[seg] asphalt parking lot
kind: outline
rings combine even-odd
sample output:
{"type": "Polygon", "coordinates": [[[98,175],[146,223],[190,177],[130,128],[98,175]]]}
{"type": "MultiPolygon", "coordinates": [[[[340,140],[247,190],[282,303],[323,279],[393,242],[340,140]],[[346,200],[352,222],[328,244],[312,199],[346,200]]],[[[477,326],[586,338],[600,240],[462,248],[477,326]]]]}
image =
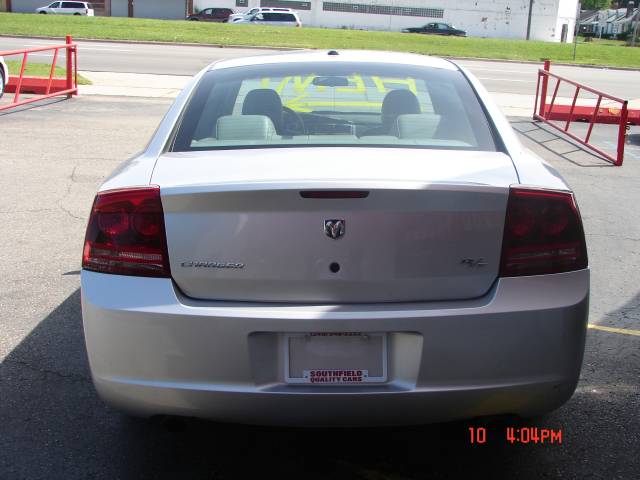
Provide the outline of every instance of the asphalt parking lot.
{"type": "MultiPolygon", "coordinates": [[[[187,478],[217,479],[273,476],[304,478],[420,479],[435,478],[521,478],[630,479],[640,477],[640,336],[632,334],[640,329],[640,130],[632,129],[626,164],[618,169],[575,148],[548,130],[525,119],[512,119],[525,141],[563,174],[576,191],[585,224],[592,274],[590,324],[611,330],[590,328],[580,384],[572,399],[562,408],[546,417],[524,421],[462,422],[407,428],[320,430],[263,428],[189,420],[186,424],[130,419],[105,407],[96,396],[90,380],[83,339],[79,299],[79,269],[85,225],[96,187],[120,162],[143,147],[169,105],[171,100],[105,97],[83,97],[0,116],[0,256],[0,479],[187,478]],[[562,432],[562,442],[514,445],[505,440],[505,426],[530,426],[562,432]],[[469,427],[487,427],[487,443],[480,445],[470,443],[469,427]]],[[[605,127],[597,133],[604,142],[612,136],[605,127]]]]}

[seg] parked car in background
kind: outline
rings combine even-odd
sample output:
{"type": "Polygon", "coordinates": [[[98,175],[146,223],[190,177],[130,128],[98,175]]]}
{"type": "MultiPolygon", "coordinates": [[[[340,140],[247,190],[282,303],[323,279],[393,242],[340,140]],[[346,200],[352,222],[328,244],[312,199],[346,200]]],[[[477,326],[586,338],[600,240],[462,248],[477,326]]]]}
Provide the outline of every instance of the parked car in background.
{"type": "Polygon", "coordinates": [[[0,98],[3,96],[6,84],[8,83],[9,75],[8,68],[5,62],[4,61],[3,57],[0,56],[0,98]]]}
{"type": "Polygon", "coordinates": [[[286,27],[286,26],[295,27],[301,27],[302,23],[296,12],[292,11],[287,12],[273,11],[260,12],[248,18],[247,18],[232,22],[234,24],[272,25],[286,27]]]}
{"type": "Polygon", "coordinates": [[[199,12],[188,16],[185,20],[196,21],[223,22],[227,22],[230,16],[234,14],[234,10],[227,8],[206,8],[199,12]]]}
{"type": "Polygon", "coordinates": [[[35,13],[44,14],[58,14],[90,16],[94,16],[94,10],[92,5],[88,2],[66,1],[56,1],[44,7],[37,8],[35,13]]]}
{"type": "Polygon", "coordinates": [[[411,33],[432,34],[450,36],[459,36],[464,37],[467,35],[465,30],[458,29],[453,26],[449,24],[437,22],[433,22],[424,25],[420,27],[416,27],[408,28],[402,30],[403,33],[411,33]]]}
{"type": "Polygon", "coordinates": [[[143,152],[126,162],[100,187],[90,212],[82,261],[82,317],[92,379],[101,397],[111,406],[138,416],[180,415],[243,423],[330,426],[415,424],[501,414],[535,416],[559,407],[571,397],[580,377],[587,327],[590,276],[582,221],[572,190],[556,171],[522,146],[514,131],[477,78],[455,62],[428,56],[393,52],[331,51],[285,53],[222,60],[201,71],[177,98],[143,152]]]}
{"type": "Polygon", "coordinates": [[[295,13],[295,11],[289,8],[271,7],[255,7],[246,12],[230,15],[229,22],[234,23],[238,21],[245,20],[249,19],[258,13],[269,12],[274,12],[295,13]]]}

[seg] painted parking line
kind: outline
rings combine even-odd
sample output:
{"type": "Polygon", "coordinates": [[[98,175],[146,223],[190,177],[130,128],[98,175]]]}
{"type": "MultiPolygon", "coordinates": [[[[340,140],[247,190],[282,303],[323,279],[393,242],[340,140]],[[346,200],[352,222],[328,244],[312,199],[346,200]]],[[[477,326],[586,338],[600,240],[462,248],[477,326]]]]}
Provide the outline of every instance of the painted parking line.
{"type": "Polygon", "coordinates": [[[610,327],[592,324],[588,324],[588,328],[613,333],[636,336],[640,336],[640,330],[627,329],[610,327]]]}

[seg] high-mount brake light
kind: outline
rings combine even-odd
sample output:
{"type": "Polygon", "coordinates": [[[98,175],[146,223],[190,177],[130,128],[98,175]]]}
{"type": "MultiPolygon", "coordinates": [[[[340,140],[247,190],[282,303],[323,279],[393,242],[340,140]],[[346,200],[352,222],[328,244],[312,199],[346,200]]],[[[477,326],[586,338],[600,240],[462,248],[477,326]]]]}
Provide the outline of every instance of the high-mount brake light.
{"type": "Polygon", "coordinates": [[[500,276],[505,277],[559,273],[583,269],[588,267],[587,253],[581,218],[573,195],[569,192],[518,187],[510,189],[503,240],[500,276]]]}
{"type": "Polygon", "coordinates": [[[160,277],[170,277],[170,273],[163,213],[159,186],[144,187],[107,191],[98,193],[95,199],[88,224],[85,241],[82,265],[84,269],[98,272],[125,275],[160,277]]]}

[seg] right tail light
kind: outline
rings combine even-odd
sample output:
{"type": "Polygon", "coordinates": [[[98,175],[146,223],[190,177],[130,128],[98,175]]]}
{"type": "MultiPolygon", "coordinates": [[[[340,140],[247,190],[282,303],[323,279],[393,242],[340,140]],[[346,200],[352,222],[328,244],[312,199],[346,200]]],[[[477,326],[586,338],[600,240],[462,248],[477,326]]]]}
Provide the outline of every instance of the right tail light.
{"type": "Polygon", "coordinates": [[[588,261],[584,233],[581,218],[573,194],[569,192],[527,188],[512,188],[509,195],[503,239],[500,276],[506,277],[560,273],[588,268],[588,261]]]}

